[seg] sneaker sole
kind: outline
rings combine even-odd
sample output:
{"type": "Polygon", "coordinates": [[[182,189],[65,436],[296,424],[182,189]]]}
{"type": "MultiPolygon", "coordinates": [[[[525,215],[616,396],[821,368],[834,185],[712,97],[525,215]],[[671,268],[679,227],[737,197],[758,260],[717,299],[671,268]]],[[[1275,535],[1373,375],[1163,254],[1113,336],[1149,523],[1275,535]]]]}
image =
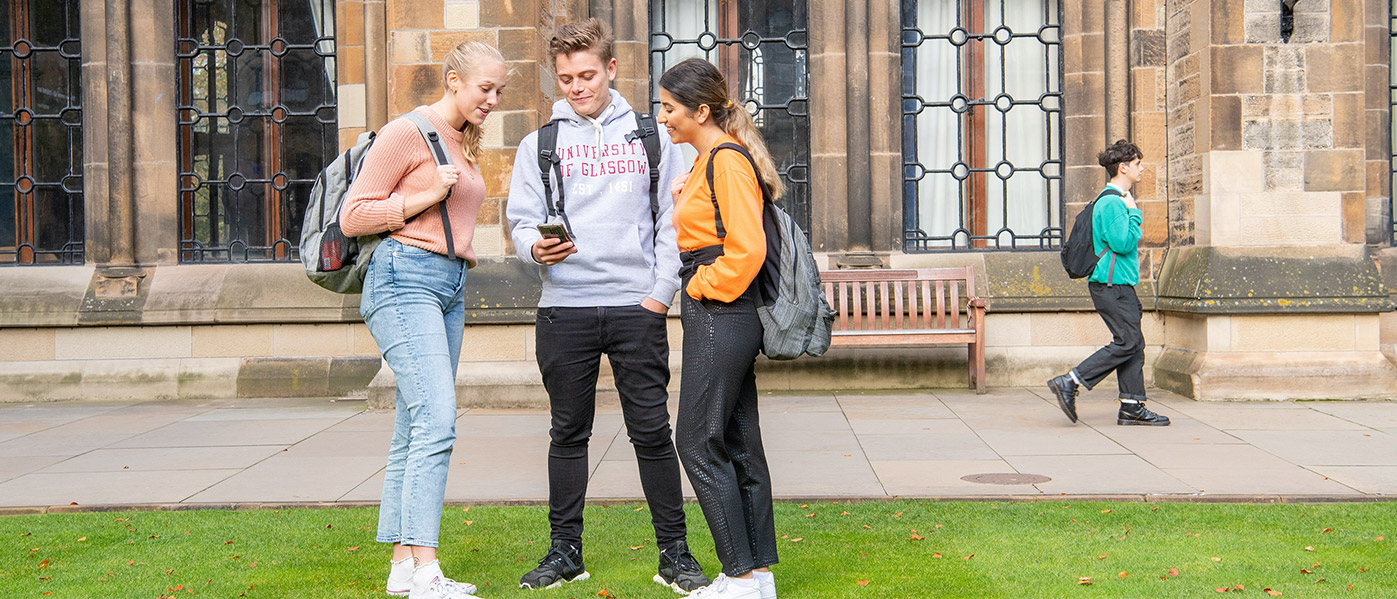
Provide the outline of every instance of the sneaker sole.
{"type": "Polygon", "coordinates": [[[681,588],[677,583],[668,582],[659,574],[657,574],[651,579],[659,585],[672,589],[676,594],[683,595],[688,595],[693,591],[687,591],[681,588]]]}
{"type": "Polygon", "coordinates": [[[1078,419],[1075,411],[1071,409],[1063,398],[1063,392],[1054,383],[1051,379],[1046,384],[1056,399],[1060,409],[1069,419],[1072,423],[1076,423],[1078,419]]]}
{"type": "Polygon", "coordinates": [[[530,585],[521,583],[520,588],[535,590],[549,590],[561,587],[563,584],[580,581],[584,581],[590,578],[590,574],[585,571],[571,579],[567,579],[561,578],[553,583],[541,589],[536,589],[530,585]]]}
{"type": "Polygon", "coordinates": [[[1116,424],[1123,426],[1167,426],[1171,423],[1169,421],[1159,422],[1140,421],[1134,420],[1118,419],[1116,424]]]}
{"type": "Polygon", "coordinates": [[[387,590],[385,591],[388,596],[401,597],[405,597],[410,595],[410,591],[399,591],[387,590]]]}

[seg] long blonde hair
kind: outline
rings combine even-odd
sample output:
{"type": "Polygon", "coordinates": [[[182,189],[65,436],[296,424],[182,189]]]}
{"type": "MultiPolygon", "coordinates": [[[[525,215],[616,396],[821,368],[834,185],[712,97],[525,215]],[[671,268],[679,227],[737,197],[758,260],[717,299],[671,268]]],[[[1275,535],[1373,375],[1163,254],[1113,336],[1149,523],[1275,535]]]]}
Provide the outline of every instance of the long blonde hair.
{"type": "Polygon", "coordinates": [[[708,106],[717,123],[724,132],[732,136],[750,152],[757,166],[757,176],[770,193],[773,200],[784,194],[784,184],[763,139],[749,114],[744,107],[729,96],[727,82],[715,65],[701,58],[690,58],[679,63],[665,72],[660,79],[660,85],[678,102],[693,113],[701,106],[708,106]]]}
{"type": "MultiPolygon", "coordinates": [[[[496,48],[482,42],[468,42],[457,46],[447,54],[443,62],[443,86],[450,92],[448,77],[450,72],[455,71],[459,80],[476,71],[476,67],[489,61],[493,61],[503,64],[505,59],[496,48]]],[[[463,132],[463,153],[466,160],[474,164],[481,150],[481,141],[483,137],[483,130],[481,126],[474,125],[467,120],[463,132]]]]}

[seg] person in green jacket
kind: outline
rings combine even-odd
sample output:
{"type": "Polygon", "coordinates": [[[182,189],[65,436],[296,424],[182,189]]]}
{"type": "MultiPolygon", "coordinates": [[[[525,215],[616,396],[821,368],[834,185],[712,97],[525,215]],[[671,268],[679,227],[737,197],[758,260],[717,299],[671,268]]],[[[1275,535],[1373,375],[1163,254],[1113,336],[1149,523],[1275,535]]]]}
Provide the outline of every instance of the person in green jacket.
{"type": "Polygon", "coordinates": [[[1170,420],[1145,408],[1146,394],[1143,372],[1145,344],[1141,330],[1142,309],[1134,286],[1139,282],[1138,245],[1141,235],[1142,212],[1135,202],[1130,188],[1143,177],[1142,154],[1138,147],[1125,140],[1119,140],[1098,155],[1098,163],[1107,170],[1109,181],[1098,197],[1092,215],[1093,243],[1099,259],[1087,283],[1095,309],[1114,336],[1112,342],[1098,350],[1069,372],[1047,381],[1062,410],[1072,422],[1078,421],[1075,403],[1079,385],[1091,389],[1113,371],[1117,376],[1120,403],[1117,425],[1168,426],[1170,420]]]}

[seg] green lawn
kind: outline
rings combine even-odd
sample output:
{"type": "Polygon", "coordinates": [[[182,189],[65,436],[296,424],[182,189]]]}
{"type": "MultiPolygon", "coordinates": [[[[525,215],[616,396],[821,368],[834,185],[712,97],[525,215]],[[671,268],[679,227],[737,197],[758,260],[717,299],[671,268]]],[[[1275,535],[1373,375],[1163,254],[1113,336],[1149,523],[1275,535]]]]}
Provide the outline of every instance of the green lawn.
{"type": "MultiPolygon", "coordinates": [[[[1215,597],[1220,590],[1266,598],[1265,588],[1289,597],[1397,597],[1397,502],[1313,505],[1244,505],[1052,502],[1048,503],[904,502],[777,504],[782,564],[775,567],[781,598],[1033,597],[1215,597]]],[[[323,509],[319,510],[88,513],[2,517],[0,525],[0,598],[120,598],[195,597],[296,599],[381,597],[389,550],[373,541],[376,509],[323,509]]],[[[651,581],[657,559],[646,509],[633,504],[588,507],[585,555],[592,579],[553,591],[524,592],[516,588],[518,577],[539,559],[548,539],[544,507],[448,507],[444,518],[442,554],[447,574],[478,584],[484,597],[596,598],[673,597],[651,581]]],[[[708,573],[715,576],[718,565],[698,506],[689,505],[692,547],[708,573]]]]}

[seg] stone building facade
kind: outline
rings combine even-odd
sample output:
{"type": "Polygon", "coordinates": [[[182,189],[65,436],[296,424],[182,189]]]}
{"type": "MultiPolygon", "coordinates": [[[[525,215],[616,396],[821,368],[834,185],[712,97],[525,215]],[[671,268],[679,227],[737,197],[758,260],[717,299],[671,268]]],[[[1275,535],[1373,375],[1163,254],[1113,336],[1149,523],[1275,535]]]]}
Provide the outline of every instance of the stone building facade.
{"type": "MultiPolygon", "coordinates": [[[[14,135],[7,186],[15,198],[13,217],[0,207],[0,401],[125,398],[371,394],[391,401],[391,383],[357,314],[357,297],[328,293],[307,282],[293,253],[304,194],[320,165],[364,132],[440,95],[440,60],[455,43],[477,40],[495,44],[509,61],[510,85],[488,124],[481,166],[489,185],[475,238],[482,265],[471,273],[467,331],[457,390],[463,405],[507,405],[542,401],[531,328],[538,276],[514,258],[502,216],[517,141],[544,121],[557,94],[547,62],[546,40],[557,24],[596,15],[614,25],[621,73],[614,86],[639,107],[651,97],[653,75],[686,51],[722,64],[755,111],[792,184],[791,207],[807,225],[819,258],[830,268],[974,266],[987,309],[989,385],[1038,385],[1110,339],[1080,282],[1066,279],[1056,257],[1063,228],[1104,183],[1094,154],[1115,139],[1130,138],[1145,152],[1146,178],[1135,191],[1144,215],[1141,266],[1149,379],[1159,387],[1204,400],[1397,397],[1397,251],[1393,247],[1389,0],[1299,0],[1291,14],[1275,0],[1013,0],[985,3],[962,0],[237,0],[14,0],[0,59],[11,61],[11,115],[0,120],[14,135]],[[64,157],[67,171],[44,174],[54,155],[64,157]]],[[[765,389],[955,387],[964,383],[962,350],[837,350],[822,358],[758,365],[765,389]]]]}

